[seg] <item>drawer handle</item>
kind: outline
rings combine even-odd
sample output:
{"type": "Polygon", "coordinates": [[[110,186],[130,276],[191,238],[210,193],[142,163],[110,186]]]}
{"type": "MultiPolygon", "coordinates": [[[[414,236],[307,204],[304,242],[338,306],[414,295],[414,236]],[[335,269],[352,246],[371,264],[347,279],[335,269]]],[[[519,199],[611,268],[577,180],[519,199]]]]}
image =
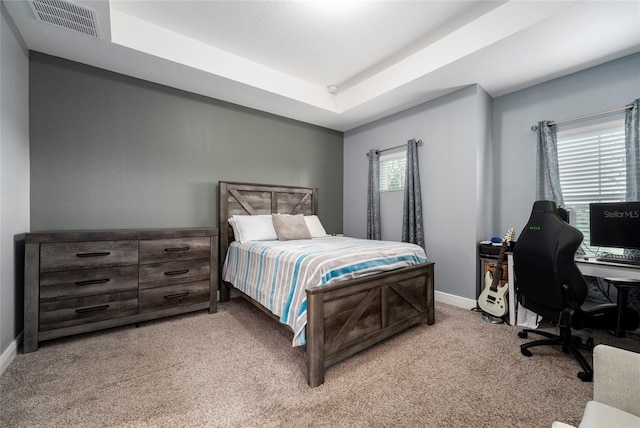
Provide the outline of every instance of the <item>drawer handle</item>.
{"type": "Polygon", "coordinates": [[[191,248],[188,246],[184,246],[186,247],[181,247],[165,248],[165,250],[163,251],[170,252],[187,251],[191,248]]]}
{"type": "Polygon", "coordinates": [[[105,305],[97,306],[93,307],[76,309],[76,313],[85,313],[92,312],[101,311],[105,310],[109,308],[109,305],[107,304],[105,305]]]}
{"type": "Polygon", "coordinates": [[[104,278],[106,279],[99,279],[80,281],[76,282],[76,286],[77,285],[83,286],[86,285],[103,284],[108,282],[111,280],[108,278],[104,278]]]}
{"type": "Polygon", "coordinates": [[[187,269],[183,270],[181,270],[165,272],[164,275],[170,276],[175,275],[179,275],[188,273],[190,271],[187,269]]]}
{"type": "Polygon", "coordinates": [[[104,252],[84,253],[80,253],[76,254],[76,256],[82,258],[95,257],[99,257],[106,256],[110,255],[110,252],[106,251],[108,252],[104,252]]]}
{"type": "Polygon", "coordinates": [[[184,293],[179,293],[167,295],[164,296],[164,299],[168,299],[166,300],[172,299],[176,299],[188,296],[190,294],[187,292],[182,292],[184,293]]]}

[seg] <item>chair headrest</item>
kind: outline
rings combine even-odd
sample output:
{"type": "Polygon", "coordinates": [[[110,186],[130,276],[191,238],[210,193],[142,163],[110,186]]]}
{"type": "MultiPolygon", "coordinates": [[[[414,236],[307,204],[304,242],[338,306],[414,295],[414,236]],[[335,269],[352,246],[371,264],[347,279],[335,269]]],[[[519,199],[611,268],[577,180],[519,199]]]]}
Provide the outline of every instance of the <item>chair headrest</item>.
{"type": "Polygon", "coordinates": [[[532,214],[537,213],[535,214],[552,213],[557,213],[556,205],[554,201],[542,200],[538,201],[535,201],[532,210],[532,214]]]}

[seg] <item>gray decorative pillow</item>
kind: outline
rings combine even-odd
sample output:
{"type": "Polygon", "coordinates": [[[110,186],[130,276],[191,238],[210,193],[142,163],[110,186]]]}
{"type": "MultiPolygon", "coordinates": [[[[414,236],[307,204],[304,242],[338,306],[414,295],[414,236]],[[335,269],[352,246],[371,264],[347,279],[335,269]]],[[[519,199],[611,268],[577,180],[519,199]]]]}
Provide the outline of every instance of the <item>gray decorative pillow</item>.
{"type": "Polygon", "coordinates": [[[304,219],[304,214],[291,215],[273,214],[272,217],[273,225],[279,240],[284,241],[288,240],[311,239],[311,235],[304,219]]]}

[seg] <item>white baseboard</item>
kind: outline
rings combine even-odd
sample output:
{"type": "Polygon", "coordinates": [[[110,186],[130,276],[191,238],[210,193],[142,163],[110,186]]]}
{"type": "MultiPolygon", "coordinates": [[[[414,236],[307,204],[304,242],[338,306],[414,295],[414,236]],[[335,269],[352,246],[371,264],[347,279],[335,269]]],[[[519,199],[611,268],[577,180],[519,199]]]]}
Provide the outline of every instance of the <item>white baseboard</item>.
{"type": "Polygon", "coordinates": [[[0,376],[13,360],[17,354],[18,348],[23,336],[23,331],[18,336],[0,356],[0,376]]]}
{"type": "Polygon", "coordinates": [[[434,294],[435,301],[452,305],[458,307],[466,309],[474,309],[477,305],[477,301],[473,299],[470,299],[446,293],[438,291],[435,291],[434,294]]]}

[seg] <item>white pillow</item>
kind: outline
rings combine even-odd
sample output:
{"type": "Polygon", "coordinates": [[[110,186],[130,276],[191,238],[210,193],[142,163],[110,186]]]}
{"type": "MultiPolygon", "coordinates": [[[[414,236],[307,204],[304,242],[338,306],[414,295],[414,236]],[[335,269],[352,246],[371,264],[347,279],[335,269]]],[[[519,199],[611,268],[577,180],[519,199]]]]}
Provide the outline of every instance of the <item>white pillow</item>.
{"type": "Polygon", "coordinates": [[[233,217],[228,220],[234,231],[235,240],[241,243],[252,241],[273,240],[277,240],[278,237],[274,228],[271,214],[267,215],[233,215],[233,217]]]}
{"type": "Polygon", "coordinates": [[[232,227],[234,238],[235,240],[239,240],[238,235],[239,237],[239,232],[237,227],[235,219],[232,217],[228,219],[228,222],[231,227],[232,227]]]}
{"type": "Polygon", "coordinates": [[[317,215],[311,215],[309,216],[304,216],[304,219],[308,228],[312,238],[319,237],[327,236],[326,231],[317,215]]]}

